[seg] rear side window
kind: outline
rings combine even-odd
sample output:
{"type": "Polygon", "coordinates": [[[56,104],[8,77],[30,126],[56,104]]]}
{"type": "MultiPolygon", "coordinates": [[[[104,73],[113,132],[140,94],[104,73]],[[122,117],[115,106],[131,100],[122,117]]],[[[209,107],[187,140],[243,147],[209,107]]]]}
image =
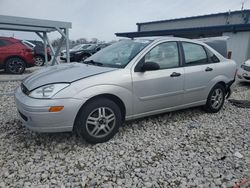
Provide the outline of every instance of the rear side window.
{"type": "Polygon", "coordinates": [[[10,44],[12,44],[8,41],[0,39],[0,47],[6,46],[10,44]]]}
{"type": "Polygon", "coordinates": [[[185,64],[188,66],[203,64],[204,64],[208,63],[208,59],[207,54],[203,46],[197,44],[185,42],[182,43],[185,59],[185,64]]]}
{"type": "Polygon", "coordinates": [[[206,49],[208,57],[209,62],[211,63],[215,63],[220,62],[219,58],[210,51],[211,50],[206,49]]]}

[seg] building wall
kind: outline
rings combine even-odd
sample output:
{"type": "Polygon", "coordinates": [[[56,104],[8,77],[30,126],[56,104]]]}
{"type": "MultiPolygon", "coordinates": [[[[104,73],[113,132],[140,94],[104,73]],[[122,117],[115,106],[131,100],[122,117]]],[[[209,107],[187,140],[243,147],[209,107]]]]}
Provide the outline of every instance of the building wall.
{"type": "MultiPolygon", "coordinates": [[[[215,14],[208,15],[176,19],[170,20],[141,23],[138,23],[138,31],[141,32],[146,31],[146,32],[150,31],[171,30],[185,29],[200,28],[204,28],[209,27],[230,25],[245,24],[250,24],[250,10],[246,10],[242,11],[238,11],[215,14]]],[[[220,31],[216,30],[210,30],[206,32],[203,31],[197,34],[191,33],[181,34],[180,37],[189,38],[211,37],[220,36],[227,36],[229,37],[227,45],[228,47],[228,51],[232,51],[232,58],[239,64],[240,64],[250,58],[250,31],[234,32],[227,32],[220,31]]]]}
{"type": "Polygon", "coordinates": [[[215,15],[213,16],[193,17],[194,18],[181,19],[155,22],[143,23],[139,23],[138,26],[138,31],[145,31],[166,30],[176,29],[193,28],[202,27],[217,26],[221,25],[240,24],[249,23],[249,13],[238,12],[236,13],[215,15]]]}
{"type": "Polygon", "coordinates": [[[228,36],[229,38],[227,43],[228,51],[232,51],[232,59],[234,60],[239,64],[243,63],[245,61],[250,58],[249,56],[250,54],[249,52],[250,48],[250,32],[236,32],[238,33],[226,32],[228,33],[223,33],[223,36],[228,36]]]}

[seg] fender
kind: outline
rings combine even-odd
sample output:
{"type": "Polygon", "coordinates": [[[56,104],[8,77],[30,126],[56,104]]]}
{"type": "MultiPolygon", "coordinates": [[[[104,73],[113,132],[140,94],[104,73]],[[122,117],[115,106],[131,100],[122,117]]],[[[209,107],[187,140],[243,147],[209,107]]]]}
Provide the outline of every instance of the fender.
{"type": "Polygon", "coordinates": [[[210,81],[209,83],[206,91],[207,95],[208,97],[208,95],[211,90],[217,83],[221,82],[225,83],[226,89],[225,87],[227,94],[230,92],[230,87],[234,81],[234,79],[230,79],[227,77],[223,75],[218,75],[220,76],[217,76],[211,80],[210,81]]]}
{"type": "MultiPolygon", "coordinates": [[[[84,101],[86,101],[94,97],[99,95],[108,94],[113,95],[119,98],[124,103],[126,111],[126,116],[132,115],[133,111],[133,107],[132,102],[133,95],[131,91],[128,89],[117,85],[113,85],[109,84],[111,85],[97,85],[86,88],[73,97],[75,98],[82,99],[88,99],[84,101]]],[[[84,104],[83,102],[82,106],[84,104]]]]}

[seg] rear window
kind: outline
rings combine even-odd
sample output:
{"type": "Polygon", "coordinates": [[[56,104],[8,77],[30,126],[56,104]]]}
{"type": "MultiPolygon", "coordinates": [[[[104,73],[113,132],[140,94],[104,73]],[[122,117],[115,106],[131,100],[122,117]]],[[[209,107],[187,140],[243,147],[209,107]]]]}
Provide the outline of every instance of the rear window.
{"type": "Polygon", "coordinates": [[[211,47],[219,53],[226,58],[227,58],[227,45],[226,41],[211,41],[207,42],[204,42],[211,47]]]}

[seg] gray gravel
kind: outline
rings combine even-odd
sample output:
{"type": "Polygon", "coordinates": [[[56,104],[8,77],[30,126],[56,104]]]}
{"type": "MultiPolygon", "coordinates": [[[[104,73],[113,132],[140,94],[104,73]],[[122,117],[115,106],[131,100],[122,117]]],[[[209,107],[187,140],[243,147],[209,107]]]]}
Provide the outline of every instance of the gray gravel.
{"type": "Polygon", "coordinates": [[[5,81],[1,82],[0,80],[0,94],[7,93],[9,93],[14,92],[15,88],[22,83],[20,82],[22,81],[5,81]]]}
{"type": "MultiPolygon", "coordinates": [[[[81,141],[73,133],[45,134],[33,133],[25,128],[18,119],[13,97],[3,96],[0,100],[0,187],[109,187],[200,187],[231,187],[235,182],[250,176],[250,109],[237,108],[226,102],[223,110],[216,114],[208,114],[197,108],[170,113],[134,121],[126,123],[112,140],[104,144],[90,145],[81,141]]],[[[249,94],[250,85],[235,86],[235,92],[231,98],[245,99],[249,94]]],[[[14,88],[18,82],[11,82],[6,90],[14,88]]]]}

